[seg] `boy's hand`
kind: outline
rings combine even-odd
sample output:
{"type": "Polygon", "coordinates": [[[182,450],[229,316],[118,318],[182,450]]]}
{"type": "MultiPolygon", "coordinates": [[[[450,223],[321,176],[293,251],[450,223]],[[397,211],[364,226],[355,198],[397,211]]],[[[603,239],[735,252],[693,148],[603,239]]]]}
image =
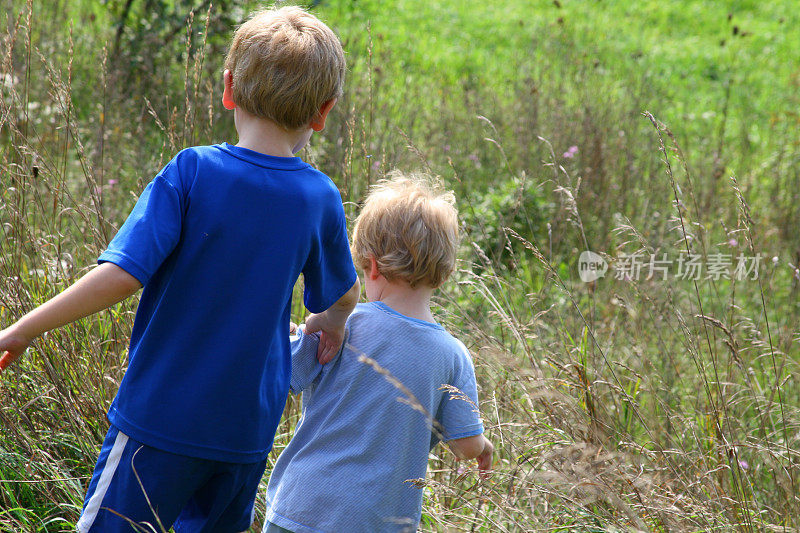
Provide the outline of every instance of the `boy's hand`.
{"type": "Polygon", "coordinates": [[[142,286],[137,279],[120,267],[111,263],[105,263],[94,268],[66,290],[25,315],[12,326],[0,332],[0,370],[4,369],[23,354],[34,338],[46,332],[107,308],[138,291],[142,286]]]}
{"type": "Polygon", "coordinates": [[[340,350],[343,343],[345,332],[345,327],[344,323],[338,324],[332,324],[326,312],[323,313],[310,315],[306,321],[304,331],[306,334],[310,334],[320,332],[320,338],[317,356],[319,363],[324,365],[333,360],[340,350]]]}
{"type": "Polygon", "coordinates": [[[476,458],[481,477],[485,479],[491,476],[493,454],[494,448],[491,442],[484,437],[484,448],[480,455],[476,458]]]}
{"type": "Polygon", "coordinates": [[[33,340],[19,333],[18,333],[13,327],[0,331],[0,373],[6,369],[10,364],[22,355],[33,340]]]}
{"type": "Polygon", "coordinates": [[[447,443],[456,456],[458,460],[477,460],[480,476],[485,479],[490,477],[492,468],[492,459],[494,448],[491,442],[482,434],[475,436],[452,440],[447,443]]]}
{"type": "Polygon", "coordinates": [[[321,333],[317,356],[319,363],[324,365],[331,361],[339,352],[343,343],[345,334],[345,325],[348,317],[353,310],[358,300],[360,292],[360,283],[357,277],[352,287],[331,306],[322,313],[310,315],[306,322],[305,332],[309,334],[319,332],[321,333]]]}

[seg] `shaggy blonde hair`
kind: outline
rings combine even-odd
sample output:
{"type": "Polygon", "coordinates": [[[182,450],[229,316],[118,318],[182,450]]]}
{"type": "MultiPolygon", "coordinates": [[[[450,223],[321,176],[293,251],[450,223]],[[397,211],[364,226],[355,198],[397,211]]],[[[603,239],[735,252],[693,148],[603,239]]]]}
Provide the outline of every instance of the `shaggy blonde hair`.
{"type": "Polygon", "coordinates": [[[395,172],[372,187],[355,225],[351,250],[355,264],[365,269],[370,268],[370,257],[375,257],[379,272],[388,280],[403,279],[413,287],[421,285],[437,288],[454,272],[458,242],[458,216],[453,193],[442,188],[440,184],[428,175],[418,173],[406,175],[395,172]]]}
{"type": "Polygon", "coordinates": [[[269,9],[257,13],[235,31],[225,62],[225,68],[231,71],[233,82],[233,100],[237,105],[253,115],[270,120],[289,130],[295,130],[308,125],[325,102],[342,95],[346,67],[344,53],[340,41],[331,29],[314,16],[296,5],[277,9],[269,9]]]}

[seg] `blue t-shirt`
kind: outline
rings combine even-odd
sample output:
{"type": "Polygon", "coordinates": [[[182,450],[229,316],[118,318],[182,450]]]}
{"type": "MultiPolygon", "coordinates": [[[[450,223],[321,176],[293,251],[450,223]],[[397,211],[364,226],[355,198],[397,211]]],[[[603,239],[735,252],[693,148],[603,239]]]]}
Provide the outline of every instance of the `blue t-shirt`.
{"type": "Polygon", "coordinates": [[[403,316],[379,301],[358,305],[348,321],[345,345],[338,358],[323,367],[316,362],[317,336],[300,334],[292,343],[292,391],[303,391],[303,413],[290,442],[279,458],[271,474],[267,491],[267,520],[296,533],[359,533],[414,531],[421,517],[423,490],[406,481],[425,477],[430,449],[439,441],[480,435],[484,431],[477,408],[477,390],[472,361],[466,348],[439,325],[403,316]],[[363,360],[365,355],[402,384],[406,392],[395,386],[372,364],[363,360]],[[444,388],[453,385],[472,401],[461,399],[459,394],[444,388]]]}
{"type": "Polygon", "coordinates": [[[267,456],[287,397],[291,366],[288,336],[292,289],[301,271],[304,277],[304,303],[311,312],[322,312],[354,285],[356,274],[349,251],[345,217],[339,192],[330,179],[298,158],[275,157],[226,144],[185,149],[169,162],[144,190],[129,217],[98,260],[118,265],[144,284],[132,332],[128,368],[108,414],[111,423],[140,442],[173,453],[228,462],[256,462],[267,456]]]}

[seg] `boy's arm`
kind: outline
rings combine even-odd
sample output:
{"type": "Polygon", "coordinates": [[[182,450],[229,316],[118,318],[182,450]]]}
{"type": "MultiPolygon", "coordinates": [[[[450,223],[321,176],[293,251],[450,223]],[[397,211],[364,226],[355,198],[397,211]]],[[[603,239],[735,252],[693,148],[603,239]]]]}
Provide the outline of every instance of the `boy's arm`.
{"type": "Polygon", "coordinates": [[[356,277],[355,283],[339,300],[322,313],[310,315],[306,321],[305,332],[310,333],[321,332],[317,356],[318,361],[322,364],[330,362],[340,350],[344,339],[346,320],[357,304],[360,293],[360,280],[356,277]]]}
{"type": "Polygon", "coordinates": [[[0,332],[0,372],[4,369],[22,354],[36,337],[46,332],[102,310],[132,295],[141,288],[140,282],[134,277],[118,266],[112,263],[104,263],[89,272],[69,288],[24,316],[14,324],[0,332]]]}
{"type": "Polygon", "coordinates": [[[448,441],[447,444],[457,457],[462,460],[468,460],[477,459],[479,469],[484,477],[488,476],[489,471],[492,469],[492,457],[494,448],[490,441],[482,434],[474,436],[448,441]]]}
{"type": "Polygon", "coordinates": [[[466,347],[461,342],[457,341],[459,348],[453,361],[454,365],[452,380],[450,384],[443,385],[440,389],[445,391],[437,418],[442,426],[446,443],[459,459],[465,460],[477,459],[479,468],[483,477],[487,477],[492,467],[493,444],[484,436],[483,424],[480,418],[477,386],[472,359],[466,347]]]}
{"type": "Polygon", "coordinates": [[[306,334],[305,329],[305,324],[300,327],[297,327],[290,337],[291,363],[290,391],[296,394],[305,391],[316,379],[320,374],[324,368],[318,361],[316,356],[319,342],[319,334],[306,334]]]}

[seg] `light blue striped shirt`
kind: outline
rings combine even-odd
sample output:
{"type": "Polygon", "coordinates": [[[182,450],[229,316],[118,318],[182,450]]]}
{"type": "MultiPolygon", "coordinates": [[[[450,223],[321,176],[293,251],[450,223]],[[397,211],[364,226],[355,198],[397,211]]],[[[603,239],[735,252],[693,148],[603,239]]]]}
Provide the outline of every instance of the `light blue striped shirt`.
{"type": "Polygon", "coordinates": [[[425,478],[429,451],[438,442],[478,435],[484,431],[477,408],[477,389],[472,361],[464,345],[438,325],[401,315],[379,301],[359,305],[348,320],[345,347],[336,359],[323,367],[316,362],[317,336],[300,334],[292,343],[291,389],[295,392],[303,391],[303,415],[287,448],[282,452],[272,472],[267,491],[267,520],[296,533],[363,533],[415,531],[421,517],[422,491],[407,480],[425,478]]]}

